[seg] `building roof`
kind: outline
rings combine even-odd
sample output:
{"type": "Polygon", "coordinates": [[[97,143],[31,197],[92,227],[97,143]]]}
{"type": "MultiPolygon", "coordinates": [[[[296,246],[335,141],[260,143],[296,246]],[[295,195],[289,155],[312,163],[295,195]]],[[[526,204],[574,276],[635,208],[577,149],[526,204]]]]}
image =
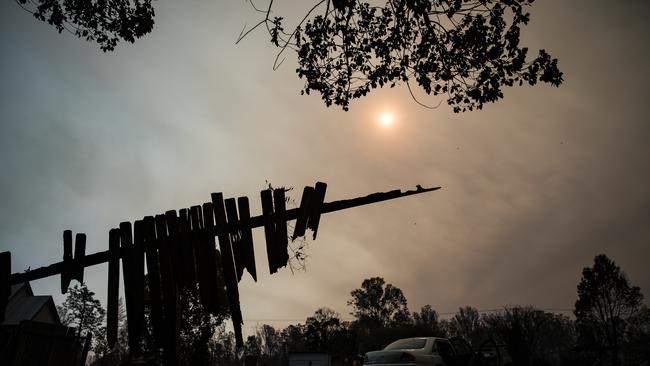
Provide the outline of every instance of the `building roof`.
{"type": "Polygon", "coordinates": [[[51,296],[34,296],[31,287],[28,282],[11,286],[11,294],[9,298],[5,312],[5,320],[1,325],[17,325],[23,320],[39,320],[44,317],[53,323],[59,325],[61,324],[55,305],[51,296]]]}
{"type": "Polygon", "coordinates": [[[11,290],[10,295],[7,301],[11,301],[15,296],[34,296],[33,291],[29,282],[24,282],[17,284],[11,285],[11,290]]]}

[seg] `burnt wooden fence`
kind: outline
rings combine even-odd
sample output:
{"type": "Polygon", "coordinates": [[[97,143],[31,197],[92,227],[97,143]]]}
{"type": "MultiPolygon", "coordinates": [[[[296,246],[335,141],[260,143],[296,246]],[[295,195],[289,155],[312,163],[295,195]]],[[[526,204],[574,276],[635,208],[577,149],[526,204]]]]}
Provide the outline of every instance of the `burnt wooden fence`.
{"type": "Polygon", "coordinates": [[[299,208],[286,209],[285,189],[268,189],[261,191],[262,215],[251,216],[247,197],[224,199],[222,193],[212,193],[210,202],[143,218],[134,222],[124,222],[109,231],[108,250],[86,255],[86,235],[78,232],[74,238],[70,229],[63,232],[63,261],[24,272],[11,273],[11,252],[0,253],[0,322],[4,321],[4,312],[11,285],[60,274],[62,294],[66,292],[72,279],[83,282],[84,268],[108,262],[107,311],[107,340],[110,349],[116,344],[118,332],[119,260],[122,262],[129,346],[133,355],[139,355],[144,326],[145,266],[146,262],[147,284],[153,335],[157,345],[163,349],[165,364],[175,364],[177,360],[177,345],[176,338],[180,323],[179,290],[198,283],[199,297],[205,310],[216,315],[220,308],[219,292],[225,292],[238,348],[243,346],[242,327],[243,321],[240,308],[238,283],[246,270],[256,281],[257,277],[253,245],[252,228],[264,227],[267,258],[271,275],[289,262],[288,241],[305,236],[309,228],[315,240],[322,214],[436,190],[441,187],[423,188],[419,184],[415,190],[382,192],[352,199],[324,202],[327,185],[319,181],[313,187],[308,186],[303,189],[299,208]],[[287,230],[287,221],[295,220],[294,230],[290,239],[287,230]],[[215,237],[220,245],[217,250],[215,237]]]}

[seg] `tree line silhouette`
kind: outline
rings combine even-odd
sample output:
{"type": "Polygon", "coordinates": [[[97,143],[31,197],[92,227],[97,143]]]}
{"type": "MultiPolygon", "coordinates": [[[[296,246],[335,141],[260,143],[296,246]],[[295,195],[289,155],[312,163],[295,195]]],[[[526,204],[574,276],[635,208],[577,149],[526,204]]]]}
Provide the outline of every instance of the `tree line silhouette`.
{"type": "MultiPolygon", "coordinates": [[[[364,280],[360,287],[351,291],[348,303],[354,320],[345,320],[335,311],[326,307],[319,308],[302,323],[279,328],[266,324],[259,326],[248,336],[243,350],[236,350],[234,334],[224,326],[229,313],[225,304],[218,316],[210,315],[201,308],[196,289],[185,290],[181,296],[181,325],[178,337],[181,364],[237,365],[245,358],[247,364],[270,365],[286,365],[291,352],[322,352],[331,355],[333,364],[348,365],[368,351],[380,349],[394,340],[409,337],[462,337],[475,348],[491,339],[503,353],[502,359],[517,365],[646,365],[650,359],[650,311],[644,303],[640,288],[632,285],[616,263],[604,255],[595,256],[593,267],[584,268],[573,317],[522,305],[506,306],[499,310],[484,312],[470,306],[462,307],[450,318],[442,318],[430,304],[411,312],[402,290],[378,276],[364,280]]],[[[121,316],[119,341],[113,350],[107,349],[100,316],[104,314],[98,301],[92,300],[93,294],[84,286],[71,288],[65,303],[59,308],[63,321],[80,327],[79,334],[89,331],[96,333],[91,364],[116,365],[131,363],[123,316],[121,316]],[[80,314],[88,314],[91,320],[78,318],[80,314]]],[[[157,363],[161,356],[160,350],[155,346],[147,309],[145,313],[146,329],[142,344],[144,362],[157,363]]]]}

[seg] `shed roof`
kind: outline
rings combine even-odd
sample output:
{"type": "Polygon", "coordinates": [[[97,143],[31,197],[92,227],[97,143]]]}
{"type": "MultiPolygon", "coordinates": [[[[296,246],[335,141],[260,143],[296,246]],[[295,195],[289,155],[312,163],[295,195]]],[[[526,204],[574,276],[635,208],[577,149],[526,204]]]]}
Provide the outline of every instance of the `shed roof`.
{"type": "Polygon", "coordinates": [[[34,296],[33,291],[29,282],[22,282],[24,283],[15,284],[11,286],[11,290],[10,295],[8,301],[10,301],[22,291],[23,289],[22,293],[27,296],[34,296]]]}
{"type": "Polygon", "coordinates": [[[17,325],[23,320],[32,320],[43,310],[50,312],[56,324],[60,326],[60,321],[57,314],[56,307],[51,296],[33,296],[33,292],[28,282],[19,284],[12,285],[11,290],[11,294],[9,298],[5,312],[5,320],[1,325],[17,325]]]}

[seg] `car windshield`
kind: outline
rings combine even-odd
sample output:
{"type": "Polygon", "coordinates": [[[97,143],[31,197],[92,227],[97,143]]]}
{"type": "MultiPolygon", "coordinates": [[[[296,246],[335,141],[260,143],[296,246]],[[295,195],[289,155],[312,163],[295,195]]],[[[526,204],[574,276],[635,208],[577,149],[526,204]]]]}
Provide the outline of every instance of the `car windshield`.
{"type": "Polygon", "coordinates": [[[426,343],[426,339],[411,338],[413,339],[404,339],[396,341],[388,345],[384,350],[391,350],[412,349],[420,349],[424,348],[426,343]]]}

